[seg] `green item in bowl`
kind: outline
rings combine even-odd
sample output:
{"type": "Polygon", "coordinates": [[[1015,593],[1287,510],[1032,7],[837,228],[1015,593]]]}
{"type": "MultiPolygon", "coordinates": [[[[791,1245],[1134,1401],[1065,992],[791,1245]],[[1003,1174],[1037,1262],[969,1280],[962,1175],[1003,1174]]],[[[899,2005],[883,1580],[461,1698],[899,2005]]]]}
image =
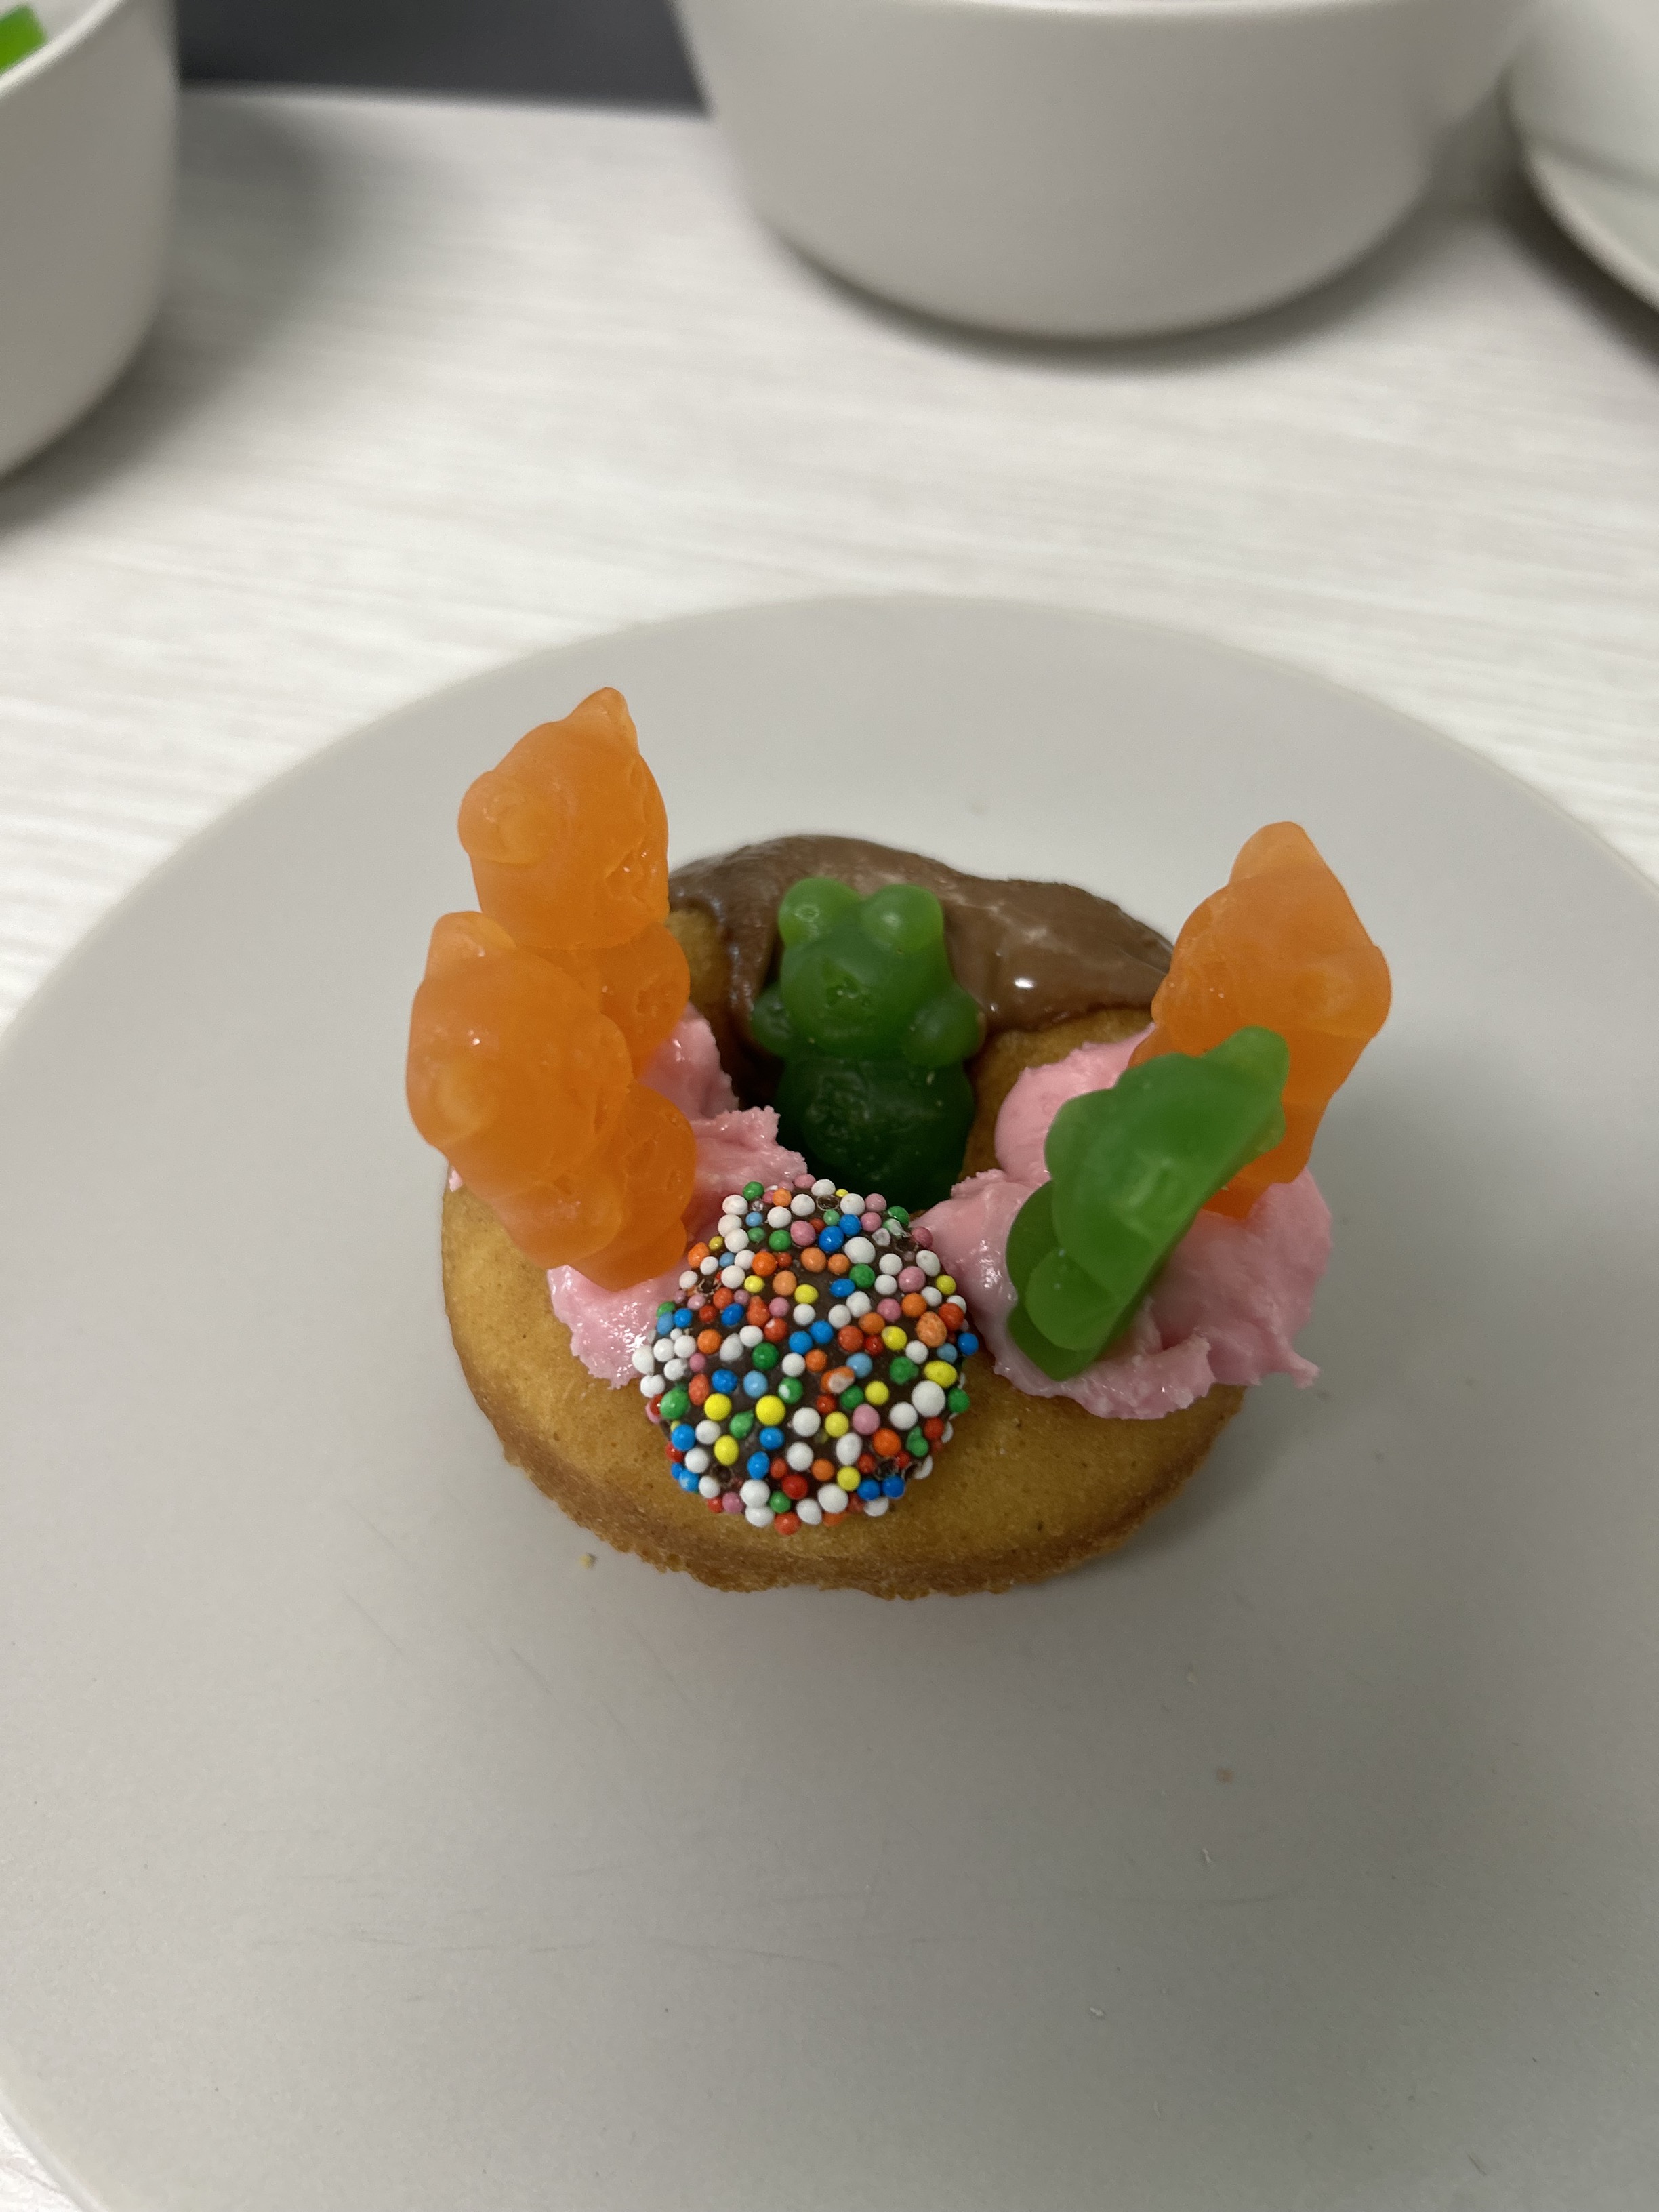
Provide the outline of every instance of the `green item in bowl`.
{"type": "Polygon", "coordinates": [[[0,72],[5,71],[46,45],[46,34],[32,6],[21,5],[0,14],[0,72]]]}

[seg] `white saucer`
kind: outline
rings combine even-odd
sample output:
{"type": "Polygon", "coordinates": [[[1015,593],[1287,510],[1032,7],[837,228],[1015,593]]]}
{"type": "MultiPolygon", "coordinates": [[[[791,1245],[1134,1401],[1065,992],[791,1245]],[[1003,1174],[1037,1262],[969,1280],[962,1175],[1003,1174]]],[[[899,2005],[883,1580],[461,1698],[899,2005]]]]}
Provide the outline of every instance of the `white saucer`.
{"type": "Polygon", "coordinates": [[[1549,0],[1514,67],[1510,100],[1529,175],[1547,206],[1577,243],[1632,292],[1659,307],[1659,11],[1651,0],[1549,0]]]}
{"type": "Polygon", "coordinates": [[[780,607],[684,623],[557,651],[408,709],[270,787],[169,866],[60,972],[0,1049],[0,2086],[15,2122],[89,2205],[152,2212],[1279,2212],[1646,2203],[1656,2168],[1659,1486],[1653,1472],[1659,901],[1611,854],[1522,787],[1378,706],[1191,638],[1030,607],[908,600],[780,607]],[[435,913],[470,896],[453,825],[462,787],[526,727],[605,681],[629,693],[685,854],[813,823],[932,848],[966,865],[1073,878],[1172,928],[1263,821],[1302,819],[1392,958],[1396,1013],[1328,1121],[1316,1161],[1339,1221],[1337,1254],[1306,1341],[1323,1382],[1262,1389],[1186,1496],[1114,1563],[1006,1597],[897,1605],[799,1591],[736,1599],[602,1551],[503,1463],[447,1346],[434,1247],[440,1170],[405,1124],[400,1093],[405,1009],[435,913]]]}

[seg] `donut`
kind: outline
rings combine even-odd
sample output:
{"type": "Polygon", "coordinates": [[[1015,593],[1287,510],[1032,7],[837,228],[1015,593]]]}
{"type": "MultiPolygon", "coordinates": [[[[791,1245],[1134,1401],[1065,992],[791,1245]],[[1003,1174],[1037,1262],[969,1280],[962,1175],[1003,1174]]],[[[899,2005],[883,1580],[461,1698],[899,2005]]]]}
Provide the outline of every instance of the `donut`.
{"type": "Polygon", "coordinates": [[[1321,1115],[1389,1010],[1388,967],[1306,833],[1291,823],[1259,830],[1174,947],[1110,902],[1073,885],[970,876],[926,854],[813,832],[666,869],[666,818],[621,696],[602,691],[531,734],[466,794],[460,823],[483,911],[440,919],[411,1021],[408,1097],[417,1127],[451,1162],[441,1226],[443,1296],[461,1371],[507,1457],[574,1522],[613,1547],[727,1592],[801,1584],[892,1598],[992,1593],[1051,1578],[1115,1549],[1193,1475],[1256,1379],[1316,1373],[1294,1346],[1328,1255],[1329,1215],[1306,1165],[1321,1115]]]}

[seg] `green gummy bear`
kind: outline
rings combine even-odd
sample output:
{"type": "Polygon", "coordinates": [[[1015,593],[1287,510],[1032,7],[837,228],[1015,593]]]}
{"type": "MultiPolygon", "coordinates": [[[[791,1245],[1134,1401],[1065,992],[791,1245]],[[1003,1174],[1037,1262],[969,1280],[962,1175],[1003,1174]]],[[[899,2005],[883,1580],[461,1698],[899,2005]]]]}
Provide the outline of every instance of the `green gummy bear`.
{"type": "Polygon", "coordinates": [[[1204,1055],[1166,1054],[1127,1070],[1115,1087],[1071,1099],[1056,1115],[1044,1146],[1051,1178],[1026,1201],[1012,1225],[1006,1251],[1007,1271],[1018,1295],[1008,1322],[1013,1340],[1048,1376],[1061,1381],[1092,1364],[1127,1327],[1155,1278],[1200,1210],[1248,1162],[1281,1142],[1285,1130],[1280,1098],[1289,1070],[1289,1047],[1277,1032],[1254,1027],[1241,1029],[1204,1055]]]}
{"type": "Polygon", "coordinates": [[[46,34],[33,7],[24,5],[0,13],[0,71],[6,70],[46,46],[46,34]]]}
{"type": "Polygon", "coordinates": [[[786,1062],[776,1097],[781,1141],[802,1152],[815,1169],[848,1189],[880,1194],[915,1212],[945,1196],[960,1173],[976,1102],[963,1062],[979,1048],[983,1025],[977,1001],[954,980],[945,944],[943,909],[935,896],[914,885],[890,885],[863,898],[835,878],[809,878],[793,884],[780,903],[776,922],[784,948],[778,980],[757,997],[751,1018],[755,1040],[786,1062]]]}

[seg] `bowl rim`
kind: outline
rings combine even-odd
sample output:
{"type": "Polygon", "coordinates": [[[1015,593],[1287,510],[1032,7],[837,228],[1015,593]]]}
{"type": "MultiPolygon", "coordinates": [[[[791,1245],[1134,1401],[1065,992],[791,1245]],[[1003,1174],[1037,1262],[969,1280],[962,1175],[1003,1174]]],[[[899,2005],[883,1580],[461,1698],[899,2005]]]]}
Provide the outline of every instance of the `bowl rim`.
{"type": "MultiPolygon", "coordinates": [[[[49,37],[41,47],[0,74],[0,103],[16,95],[22,87],[47,75],[54,65],[95,35],[108,20],[132,3],[135,0],[94,0],[64,31],[49,37]]],[[[0,12],[5,12],[11,0],[0,0],[0,12]]]]}

